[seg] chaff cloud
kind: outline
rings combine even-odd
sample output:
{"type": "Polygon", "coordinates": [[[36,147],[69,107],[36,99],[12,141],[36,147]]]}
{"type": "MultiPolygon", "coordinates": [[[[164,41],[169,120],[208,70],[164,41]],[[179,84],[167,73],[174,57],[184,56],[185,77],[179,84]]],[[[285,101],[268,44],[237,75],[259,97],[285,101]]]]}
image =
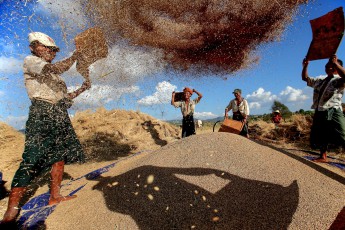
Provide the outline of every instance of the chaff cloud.
{"type": "Polygon", "coordinates": [[[176,0],[172,1],[158,0],[89,0],[85,8],[87,14],[95,24],[104,30],[110,43],[114,43],[120,38],[128,39],[134,45],[154,47],[164,50],[164,59],[174,67],[187,70],[192,65],[196,65],[201,69],[224,70],[232,72],[247,67],[254,61],[250,54],[260,44],[278,39],[287,24],[293,17],[299,5],[308,1],[306,0],[288,0],[282,1],[260,0],[198,0],[192,1],[176,0]]]}

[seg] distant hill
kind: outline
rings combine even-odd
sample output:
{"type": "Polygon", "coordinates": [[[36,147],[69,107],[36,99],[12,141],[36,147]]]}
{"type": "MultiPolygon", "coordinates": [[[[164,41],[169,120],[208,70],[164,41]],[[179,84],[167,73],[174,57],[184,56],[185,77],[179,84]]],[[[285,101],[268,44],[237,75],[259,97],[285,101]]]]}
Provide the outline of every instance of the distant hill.
{"type": "Polygon", "coordinates": [[[215,122],[224,120],[224,119],[223,115],[222,117],[218,117],[210,119],[202,120],[204,122],[209,122],[214,123],[215,122]]]}

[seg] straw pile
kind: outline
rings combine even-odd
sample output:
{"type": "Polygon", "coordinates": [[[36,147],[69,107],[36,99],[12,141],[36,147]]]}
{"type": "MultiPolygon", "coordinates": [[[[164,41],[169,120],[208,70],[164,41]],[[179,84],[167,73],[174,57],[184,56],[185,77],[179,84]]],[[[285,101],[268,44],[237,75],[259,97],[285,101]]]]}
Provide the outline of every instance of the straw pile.
{"type": "Polygon", "coordinates": [[[127,155],[145,150],[153,150],[165,145],[179,138],[180,134],[179,128],[168,123],[156,119],[146,114],[134,111],[116,110],[111,110],[109,111],[103,108],[100,108],[95,112],[88,111],[78,112],[73,119],[73,125],[82,144],[88,160],[96,161],[113,160],[127,155]]]}
{"type": "MultiPolygon", "coordinates": [[[[134,111],[114,110],[108,111],[100,107],[96,112],[86,111],[77,113],[72,120],[73,125],[84,150],[88,162],[97,162],[111,160],[115,160],[121,157],[127,156],[145,150],[155,150],[179,138],[180,134],[179,128],[165,122],[156,119],[146,114],[134,111]]],[[[23,133],[17,131],[5,123],[0,122],[0,147],[1,151],[0,160],[0,169],[4,174],[4,180],[10,181],[12,177],[8,175],[13,175],[21,160],[21,156],[23,152],[25,138],[23,133]]]]}

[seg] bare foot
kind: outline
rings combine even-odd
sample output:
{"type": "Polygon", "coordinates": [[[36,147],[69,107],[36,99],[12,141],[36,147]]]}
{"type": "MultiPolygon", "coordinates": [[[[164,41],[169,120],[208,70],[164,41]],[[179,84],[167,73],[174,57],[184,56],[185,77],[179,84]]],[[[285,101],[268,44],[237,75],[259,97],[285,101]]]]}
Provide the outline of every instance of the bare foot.
{"type": "Polygon", "coordinates": [[[11,208],[6,211],[2,220],[1,221],[2,224],[11,223],[11,222],[15,222],[15,221],[19,214],[19,208],[17,207],[13,207],[15,208],[11,208]]]}
{"type": "Polygon", "coordinates": [[[77,197],[76,195],[73,195],[69,196],[61,196],[54,198],[50,198],[49,203],[49,205],[55,205],[61,202],[66,201],[73,199],[77,197]]]}
{"type": "Polygon", "coordinates": [[[311,161],[323,163],[327,163],[329,161],[327,160],[329,159],[320,157],[318,158],[317,158],[311,161]]]}

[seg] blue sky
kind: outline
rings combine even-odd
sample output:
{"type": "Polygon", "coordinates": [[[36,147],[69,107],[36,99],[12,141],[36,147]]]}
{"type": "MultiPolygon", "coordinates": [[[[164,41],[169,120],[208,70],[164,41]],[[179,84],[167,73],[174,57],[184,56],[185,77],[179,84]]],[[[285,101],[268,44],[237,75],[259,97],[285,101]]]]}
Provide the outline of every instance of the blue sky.
{"type": "MultiPolygon", "coordinates": [[[[309,20],[319,17],[341,6],[345,7],[345,0],[315,0],[306,5],[302,5],[292,23],[287,26],[279,41],[263,44],[255,50],[260,59],[257,64],[236,73],[222,76],[203,73],[179,72],[168,69],[159,59],[159,52],[155,49],[132,47],[123,40],[111,46],[108,58],[97,63],[91,67],[92,89],[77,99],[70,111],[72,115],[79,111],[89,109],[94,110],[100,107],[111,109],[139,110],[160,119],[167,120],[181,118],[181,112],[170,105],[171,91],[180,91],[186,86],[196,89],[203,94],[203,98],[196,108],[195,117],[201,119],[213,118],[224,115],[224,108],[233,97],[232,92],[234,88],[240,88],[250,105],[251,114],[271,113],[270,109],[274,100],[278,100],[288,106],[291,111],[296,111],[300,109],[309,110],[311,105],[312,91],[301,79],[301,63],[308,50],[312,38],[312,34],[309,20]]],[[[80,1],[51,1],[47,0],[35,1],[20,1],[0,0],[0,11],[1,15],[0,32],[0,120],[20,129],[24,127],[30,103],[24,85],[22,69],[23,58],[29,54],[27,35],[32,31],[38,31],[46,33],[53,37],[62,51],[58,54],[56,61],[66,57],[74,50],[73,37],[79,32],[90,26],[89,22],[79,11],[81,7],[80,1]]],[[[73,67],[70,71],[63,75],[68,85],[70,90],[81,84],[82,78],[73,67]]],[[[316,77],[324,75],[324,66],[327,60],[320,60],[310,62],[309,74],[316,77]]],[[[340,59],[345,59],[344,40],[338,50],[337,54],[340,59]]]]}

